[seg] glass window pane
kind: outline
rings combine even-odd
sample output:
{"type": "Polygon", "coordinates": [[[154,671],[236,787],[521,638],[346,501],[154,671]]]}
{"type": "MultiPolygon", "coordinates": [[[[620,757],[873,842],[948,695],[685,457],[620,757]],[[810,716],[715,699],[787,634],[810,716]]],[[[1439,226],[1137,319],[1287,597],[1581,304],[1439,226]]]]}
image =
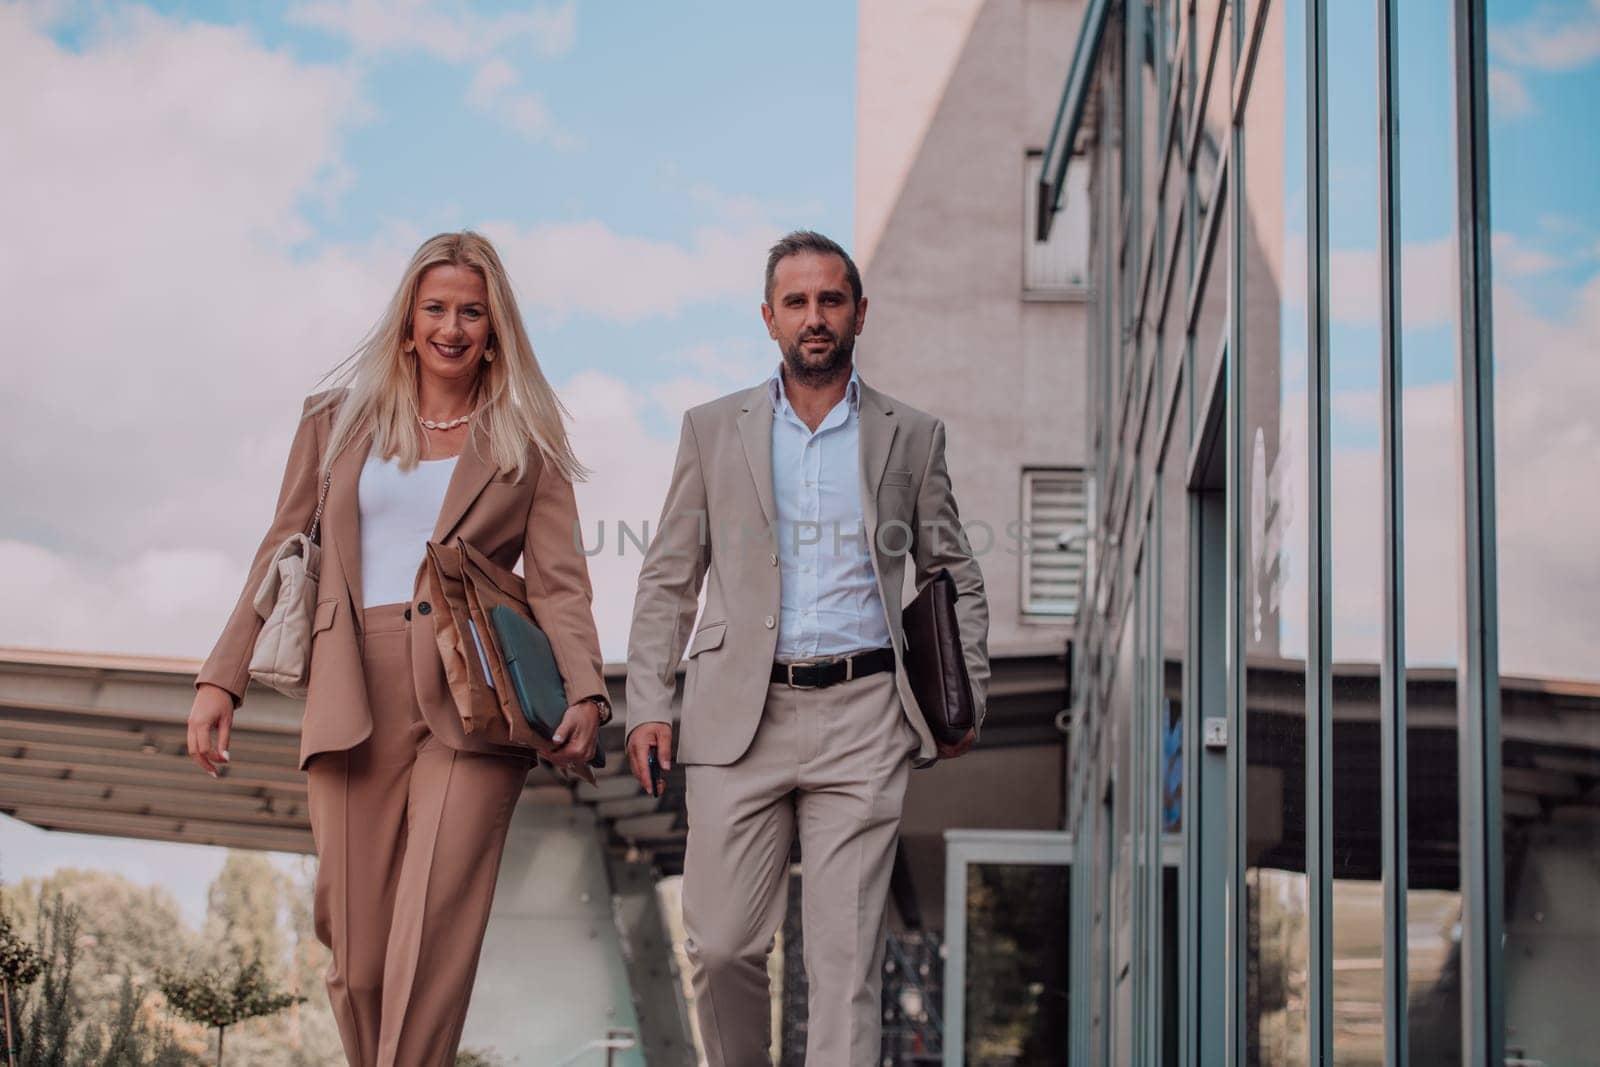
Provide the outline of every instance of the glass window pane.
{"type": "MultiPolygon", "coordinates": [[[[1178,268],[1173,286],[1178,293],[1186,293],[1188,280],[1185,264],[1185,251],[1181,246],[1174,248],[1175,234],[1180,225],[1187,200],[1188,174],[1184,167],[1180,136],[1173,139],[1164,160],[1166,176],[1161,194],[1162,230],[1158,239],[1162,266],[1156,281],[1157,288],[1152,298],[1158,303],[1161,297],[1159,286],[1174,261],[1178,268]]],[[[1184,297],[1173,299],[1169,295],[1168,306],[1183,307],[1184,297]]]]}
{"type": "Polygon", "coordinates": [[[1220,65],[1217,69],[1227,72],[1231,58],[1226,42],[1230,39],[1225,20],[1231,15],[1225,10],[1220,11],[1225,24],[1220,32],[1220,39],[1223,45],[1213,56],[1213,45],[1217,43],[1219,9],[1232,6],[1223,0],[1198,0],[1195,6],[1196,69],[1203,78],[1209,63],[1214,61],[1220,65]]]}
{"type": "Polygon", "coordinates": [[[1407,782],[1407,968],[1409,1044],[1414,1065],[1460,1063],[1460,978],[1457,953],[1460,901],[1456,670],[1460,619],[1462,497],[1458,452],[1461,433],[1457,367],[1456,220],[1452,17],[1450,0],[1423,0],[1399,5],[1399,119],[1401,318],[1400,370],[1407,782]]]}
{"type": "Polygon", "coordinates": [[[1333,1055],[1337,1064],[1382,1064],[1384,1036],[1384,908],[1382,882],[1382,765],[1379,666],[1384,628],[1380,374],[1381,370],[1378,173],[1377,23],[1374,4],[1335,4],[1328,7],[1328,204],[1330,296],[1329,408],[1332,657],[1334,713],[1331,761],[1333,884],[1333,1055]]]}
{"type": "MultiPolygon", "coordinates": [[[[1196,269],[1205,268],[1200,280],[1199,305],[1193,337],[1193,362],[1197,406],[1208,398],[1212,377],[1217,371],[1227,323],[1228,296],[1227,273],[1227,233],[1230,226],[1231,208],[1225,196],[1220,209],[1223,214],[1215,246],[1208,265],[1202,260],[1196,260],[1196,269]]],[[[1173,298],[1181,306],[1187,303],[1187,294],[1173,298]]]]}
{"type": "Polygon", "coordinates": [[[1245,215],[1240,253],[1244,272],[1242,346],[1244,381],[1242,599],[1245,647],[1246,991],[1246,1047],[1248,1062],[1274,1065],[1306,1063],[1309,942],[1305,853],[1305,659],[1307,646],[1306,411],[1304,65],[1299,4],[1272,4],[1245,121],[1243,165],[1235,180],[1243,181],[1245,215]]]}
{"type": "MultiPolygon", "coordinates": [[[[1142,48],[1139,70],[1141,93],[1142,190],[1140,202],[1143,210],[1141,241],[1145,260],[1159,260],[1159,253],[1155,245],[1157,225],[1156,191],[1162,171],[1162,159],[1159,153],[1161,126],[1164,108],[1156,67],[1160,44],[1158,39],[1145,39],[1142,48]]],[[[1155,14],[1151,10],[1145,22],[1152,34],[1160,33],[1155,14]]]]}
{"type": "Polygon", "coordinates": [[[1043,153],[1032,149],[1025,155],[1023,200],[1024,206],[1022,232],[1024,290],[1031,293],[1057,293],[1080,291],[1087,285],[1088,234],[1091,202],[1088,186],[1089,164],[1081,159],[1070,160],[1063,182],[1064,188],[1061,210],[1053,221],[1049,239],[1043,243],[1035,240],[1039,200],[1039,182],[1043,173],[1043,153]]]}
{"type": "Polygon", "coordinates": [[[1116,783],[1114,807],[1115,827],[1115,852],[1112,903],[1112,1062],[1121,1062],[1129,1057],[1125,1045],[1132,1037],[1132,983],[1134,972],[1132,953],[1133,892],[1132,879],[1133,844],[1130,815],[1132,798],[1132,747],[1130,733],[1133,722],[1134,670],[1133,605],[1130,599],[1125,608],[1114,655],[1116,664],[1108,720],[1115,749],[1116,783]]]}
{"type": "Polygon", "coordinates": [[[1180,0],[1162,0],[1166,31],[1165,47],[1171,63],[1176,64],[1184,37],[1183,9],[1187,6],[1180,0]]]}
{"type": "MultiPolygon", "coordinates": [[[[1227,146],[1231,104],[1231,64],[1226,46],[1218,50],[1216,65],[1209,82],[1202,80],[1196,82],[1206,92],[1194,168],[1197,202],[1197,240],[1203,241],[1207,222],[1214,207],[1222,203],[1224,198],[1216,180],[1220,160],[1227,146]]],[[[1226,42],[1231,35],[1231,7],[1224,11],[1221,24],[1222,41],[1226,42]]],[[[1199,25],[1202,33],[1215,19],[1201,11],[1199,25]]],[[[1198,70],[1203,72],[1204,50],[1198,70]]]]}
{"type": "Polygon", "coordinates": [[[1180,384],[1178,407],[1160,478],[1161,635],[1162,663],[1161,667],[1163,712],[1162,765],[1162,826],[1166,833],[1179,833],[1182,828],[1182,763],[1183,670],[1187,631],[1188,495],[1186,485],[1187,443],[1187,379],[1180,384]]]}
{"type": "Polygon", "coordinates": [[[1070,944],[1070,867],[1060,865],[972,864],[967,867],[967,933],[965,1054],[967,1062],[1007,1067],[1060,1062],[1067,1045],[1070,944]]]}
{"type": "Polygon", "coordinates": [[[1600,495],[1593,490],[1600,456],[1600,203],[1594,192],[1600,160],[1594,105],[1600,98],[1600,53],[1581,44],[1600,31],[1600,14],[1580,2],[1546,6],[1489,0],[1489,150],[1493,261],[1495,476],[1501,693],[1506,1052],[1524,1062],[1593,1063],[1600,1045],[1600,1011],[1595,1011],[1596,963],[1600,954],[1600,681],[1600,573],[1594,546],[1600,542],[1600,495]]]}

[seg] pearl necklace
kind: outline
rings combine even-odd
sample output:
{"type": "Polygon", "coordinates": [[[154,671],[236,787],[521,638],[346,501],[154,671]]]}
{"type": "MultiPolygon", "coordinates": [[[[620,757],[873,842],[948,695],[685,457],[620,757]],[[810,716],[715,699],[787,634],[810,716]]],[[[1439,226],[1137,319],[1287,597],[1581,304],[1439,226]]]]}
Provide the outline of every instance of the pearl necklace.
{"type": "Polygon", "coordinates": [[[426,429],[438,431],[447,431],[465,424],[472,418],[476,410],[453,420],[445,422],[438,422],[424,418],[419,414],[416,420],[426,429]]]}

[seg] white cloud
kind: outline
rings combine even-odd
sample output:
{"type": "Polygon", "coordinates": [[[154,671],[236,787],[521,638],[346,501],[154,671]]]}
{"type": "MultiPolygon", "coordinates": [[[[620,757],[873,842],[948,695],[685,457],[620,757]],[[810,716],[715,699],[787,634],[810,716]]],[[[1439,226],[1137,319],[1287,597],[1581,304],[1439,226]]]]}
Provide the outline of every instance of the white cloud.
{"type": "Polygon", "coordinates": [[[1511,232],[1501,231],[1493,234],[1492,239],[1493,268],[1498,275],[1506,277],[1526,277],[1548,272],[1562,266],[1562,261],[1557,257],[1540,249],[1528,245],[1511,232]]]}
{"type": "Polygon", "coordinates": [[[482,229],[495,241],[518,288],[520,300],[553,316],[585,312],[627,321],[650,315],[673,314],[687,306],[737,297],[748,297],[753,315],[761,302],[761,269],[768,247],[782,232],[766,222],[699,228],[686,245],[621,234],[601,221],[587,220],[523,228],[508,222],[488,223],[482,229]]]}
{"type": "Polygon", "coordinates": [[[291,6],[287,16],[290,22],[314,27],[348,39],[358,52],[367,55],[415,52],[453,62],[476,61],[525,42],[539,55],[553,58],[570,52],[576,40],[575,6],[572,2],[495,15],[477,14],[465,2],[443,3],[432,0],[314,0],[291,6]]]}
{"type": "Polygon", "coordinates": [[[535,55],[549,59],[570,53],[576,41],[576,9],[572,2],[495,15],[476,13],[465,0],[309,0],[289,9],[288,21],[314,27],[348,39],[360,57],[421,54],[455,64],[478,64],[466,95],[469,103],[529,140],[567,149],[577,142],[573,135],[559,126],[542,94],[519,87],[521,74],[505,57],[507,53],[520,55],[531,49],[535,55]]]}
{"type": "Polygon", "coordinates": [[[202,656],[208,651],[238,596],[243,568],[247,561],[213,550],[193,548],[144,550],[124,562],[93,555],[86,560],[20,541],[0,540],[0,576],[7,591],[7,604],[0,606],[0,646],[54,648],[167,656],[202,656]]]}
{"type": "Polygon", "coordinates": [[[517,84],[519,77],[515,69],[506,60],[495,58],[481,64],[475,73],[467,94],[469,102],[480,107],[489,107],[503,93],[517,84]]]}
{"type": "MultiPolygon", "coordinates": [[[[1459,273],[1453,236],[1438,240],[1404,242],[1401,253],[1401,291],[1403,319],[1407,327],[1422,327],[1455,322],[1459,273]]],[[[1379,321],[1380,289],[1379,256],[1375,245],[1369,248],[1334,248],[1330,254],[1330,293],[1332,317],[1336,322],[1371,325],[1379,321]]],[[[1303,305],[1304,289],[1302,285],[1297,298],[1303,305]]]]}
{"type": "Polygon", "coordinates": [[[1546,72],[1565,72],[1584,67],[1600,58],[1600,2],[1591,1],[1587,7],[1566,12],[1557,12],[1547,8],[1538,10],[1524,21],[1490,31],[1491,50],[1497,60],[1546,72]]]}
{"type": "Polygon", "coordinates": [[[475,73],[467,94],[468,102],[480,110],[493,115],[510,128],[532,141],[543,141],[562,148],[572,147],[577,141],[572,135],[558,127],[542,96],[535,92],[517,89],[521,77],[511,64],[500,58],[493,58],[482,64],[475,73]]]}
{"type": "Polygon", "coordinates": [[[365,330],[405,252],[398,246],[295,255],[290,241],[307,228],[298,207],[336,174],[342,135],[365,111],[356,87],[345,74],[266,50],[242,32],[129,13],[79,52],[64,51],[9,9],[0,7],[0,96],[29,102],[7,116],[8,195],[0,200],[0,289],[29,314],[11,319],[0,399],[39,429],[20,438],[0,473],[0,528],[66,551],[126,562],[148,548],[237,549],[246,530],[258,530],[269,504],[241,488],[275,484],[299,399],[365,330]]]}
{"type": "Polygon", "coordinates": [[[673,362],[698,371],[700,375],[728,384],[732,389],[741,383],[753,384],[772,372],[778,357],[773,344],[760,334],[760,326],[755,318],[756,312],[752,310],[752,329],[749,335],[713,343],[697,344],[671,358],[673,362]]]}
{"type": "Polygon", "coordinates": [[[1498,120],[1512,120],[1527,117],[1535,111],[1532,95],[1521,75],[1503,67],[1490,67],[1489,76],[1489,100],[1491,109],[1498,120]]]}

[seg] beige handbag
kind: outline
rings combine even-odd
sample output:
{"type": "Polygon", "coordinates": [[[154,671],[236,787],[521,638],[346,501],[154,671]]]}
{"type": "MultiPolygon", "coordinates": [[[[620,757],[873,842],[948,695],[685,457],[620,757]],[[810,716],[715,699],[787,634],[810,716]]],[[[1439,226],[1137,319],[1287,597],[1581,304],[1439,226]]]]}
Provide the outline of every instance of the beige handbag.
{"type": "Polygon", "coordinates": [[[320,566],[319,528],[331,477],[331,468],[321,487],[317,507],[308,532],[291,535],[277,550],[254,598],[254,608],[264,621],[254,647],[248,673],[253,680],[299,700],[307,695],[313,622],[316,607],[320,566]]]}

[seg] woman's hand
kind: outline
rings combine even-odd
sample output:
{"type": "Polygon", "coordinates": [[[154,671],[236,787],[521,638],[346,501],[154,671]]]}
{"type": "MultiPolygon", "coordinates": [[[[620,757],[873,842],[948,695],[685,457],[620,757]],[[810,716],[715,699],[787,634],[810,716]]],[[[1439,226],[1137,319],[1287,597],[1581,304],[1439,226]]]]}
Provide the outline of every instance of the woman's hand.
{"type": "Polygon", "coordinates": [[[600,709],[592,700],[582,700],[567,709],[559,726],[551,740],[561,747],[547,754],[545,758],[555,763],[566,765],[579,765],[587,763],[595,754],[599,733],[600,709]]]}
{"type": "Polygon", "coordinates": [[[187,723],[187,749],[192,758],[213,777],[217,777],[218,765],[229,763],[228,749],[234,712],[232,695],[220,687],[206,683],[198,685],[187,723]]]}

